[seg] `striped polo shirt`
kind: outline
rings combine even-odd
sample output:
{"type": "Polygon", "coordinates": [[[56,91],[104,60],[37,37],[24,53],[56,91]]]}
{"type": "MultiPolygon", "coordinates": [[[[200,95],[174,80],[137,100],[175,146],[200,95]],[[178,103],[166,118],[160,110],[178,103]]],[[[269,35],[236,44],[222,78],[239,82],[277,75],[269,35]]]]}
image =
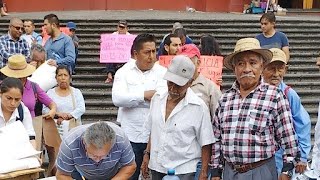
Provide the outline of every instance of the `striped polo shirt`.
{"type": "Polygon", "coordinates": [[[103,180],[110,179],[117,174],[120,168],[133,162],[134,162],[135,158],[130,142],[125,134],[120,127],[115,124],[110,122],[106,122],[115,131],[116,135],[116,141],[112,148],[107,156],[98,163],[87,157],[84,144],[83,145],[82,137],[85,131],[91,124],[79,126],[70,131],[70,132],[66,137],[61,144],[56,163],[58,169],[66,174],[72,175],[70,174],[76,170],[82,174],[86,179],[103,180]]]}

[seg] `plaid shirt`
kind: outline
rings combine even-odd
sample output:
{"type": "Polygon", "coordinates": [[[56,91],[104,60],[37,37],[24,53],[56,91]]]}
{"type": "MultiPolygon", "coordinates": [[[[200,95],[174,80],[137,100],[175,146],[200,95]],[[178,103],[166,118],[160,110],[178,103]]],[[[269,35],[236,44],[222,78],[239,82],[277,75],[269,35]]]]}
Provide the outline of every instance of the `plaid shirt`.
{"type": "MultiPolygon", "coordinates": [[[[222,166],[222,159],[224,159],[230,163],[235,164],[244,164],[256,162],[272,157],[280,146],[284,149],[286,156],[299,157],[298,147],[292,122],[292,119],[288,102],[286,98],[280,90],[274,86],[261,82],[246,98],[241,98],[238,84],[235,82],[231,88],[227,92],[223,94],[216,111],[212,122],[213,126],[214,136],[218,141],[212,147],[212,153],[211,164],[212,168],[217,168],[222,166]]],[[[284,160],[288,159],[285,155],[284,160]]]]}
{"type": "Polygon", "coordinates": [[[14,41],[10,35],[9,33],[0,37],[0,67],[4,67],[7,63],[9,57],[14,54],[21,54],[25,56],[28,61],[30,54],[30,49],[28,44],[26,40],[22,38],[21,37],[18,41],[14,41]]]}

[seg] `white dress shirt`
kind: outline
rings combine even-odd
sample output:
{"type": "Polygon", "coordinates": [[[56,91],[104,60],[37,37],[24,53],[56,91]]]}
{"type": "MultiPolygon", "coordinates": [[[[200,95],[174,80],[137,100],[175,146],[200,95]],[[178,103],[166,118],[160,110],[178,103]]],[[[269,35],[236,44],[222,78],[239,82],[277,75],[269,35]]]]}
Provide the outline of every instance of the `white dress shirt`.
{"type": "Polygon", "coordinates": [[[213,133],[209,110],[205,103],[189,88],[188,89],[185,98],[180,101],[172,111],[167,120],[165,122],[166,105],[168,94],[167,92],[161,94],[157,93],[152,99],[150,107],[150,114],[146,123],[145,122],[146,133],[151,132],[151,143],[149,167],[151,169],[161,173],[166,173],[168,168],[174,168],[177,175],[178,174],[184,174],[196,172],[196,165],[201,158],[201,147],[207,145],[214,143],[215,139],[213,133]]]}
{"type": "Polygon", "coordinates": [[[112,100],[114,104],[119,107],[117,121],[121,123],[121,126],[127,135],[131,142],[140,143],[148,143],[148,137],[143,131],[143,126],[147,118],[149,112],[149,108],[150,102],[144,100],[144,91],[152,90],[156,90],[158,92],[162,92],[167,90],[167,86],[166,82],[163,77],[167,69],[157,64],[154,64],[153,69],[143,72],[137,67],[135,61],[130,61],[127,63],[117,71],[115,75],[114,80],[112,91],[112,100]]]}
{"type": "MultiPolygon", "coordinates": [[[[30,112],[26,106],[21,102],[23,108],[24,118],[22,122],[29,136],[35,136],[35,132],[33,126],[32,118],[30,112]]],[[[6,122],[4,118],[3,112],[1,106],[0,109],[0,128],[12,123],[16,121],[16,118],[20,116],[19,115],[18,108],[15,109],[12,114],[9,120],[6,122]]],[[[1,99],[0,97],[0,101],[1,103],[1,99]]]]}

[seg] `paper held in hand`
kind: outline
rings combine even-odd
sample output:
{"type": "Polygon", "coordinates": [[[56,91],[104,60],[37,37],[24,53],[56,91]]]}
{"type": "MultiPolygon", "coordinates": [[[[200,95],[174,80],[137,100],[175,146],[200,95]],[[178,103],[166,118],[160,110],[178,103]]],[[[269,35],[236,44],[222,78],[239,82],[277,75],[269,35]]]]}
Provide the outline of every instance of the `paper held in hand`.
{"type": "Polygon", "coordinates": [[[36,156],[41,153],[40,151],[36,151],[33,147],[29,141],[29,136],[23,125],[20,120],[10,124],[0,129],[0,140],[1,144],[0,153],[0,174],[14,171],[19,170],[34,168],[40,167],[40,164],[36,156]]]}

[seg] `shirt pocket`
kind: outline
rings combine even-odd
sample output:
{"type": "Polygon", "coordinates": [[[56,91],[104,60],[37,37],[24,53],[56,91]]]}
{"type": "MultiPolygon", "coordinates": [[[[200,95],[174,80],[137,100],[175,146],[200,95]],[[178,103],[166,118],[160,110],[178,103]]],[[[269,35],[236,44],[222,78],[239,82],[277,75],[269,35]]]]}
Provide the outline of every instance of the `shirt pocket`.
{"type": "Polygon", "coordinates": [[[157,77],[154,75],[150,76],[145,77],[143,84],[144,84],[145,90],[155,90],[157,86],[157,77]]]}
{"type": "Polygon", "coordinates": [[[137,79],[138,78],[131,77],[127,77],[127,83],[128,91],[131,92],[135,92],[139,91],[140,87],[139,89],[140,83],[137,79]]]}
{"type": "Polygon", "coordinates": [[[249,128],[255,132],[263,132],[265,130],[269,120],[269,113],[265,111],[261,110],[250,110],[249,113],[249,128]]]}

